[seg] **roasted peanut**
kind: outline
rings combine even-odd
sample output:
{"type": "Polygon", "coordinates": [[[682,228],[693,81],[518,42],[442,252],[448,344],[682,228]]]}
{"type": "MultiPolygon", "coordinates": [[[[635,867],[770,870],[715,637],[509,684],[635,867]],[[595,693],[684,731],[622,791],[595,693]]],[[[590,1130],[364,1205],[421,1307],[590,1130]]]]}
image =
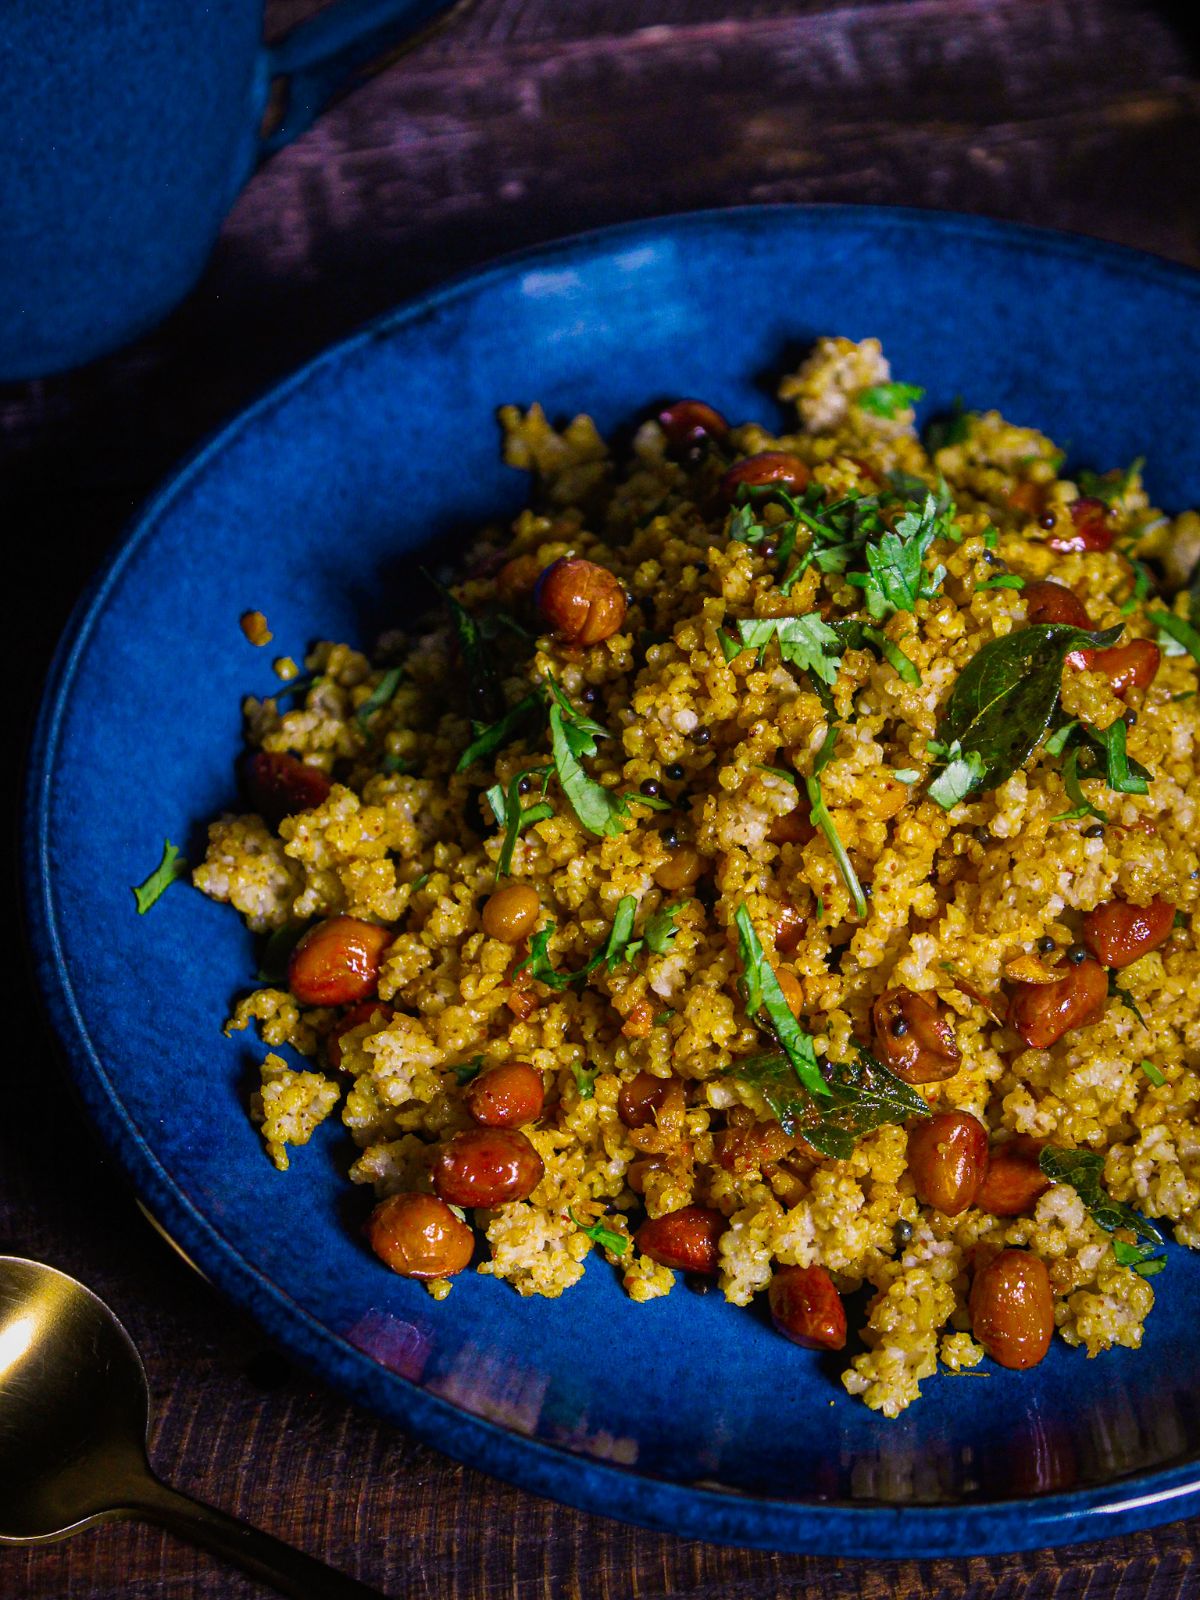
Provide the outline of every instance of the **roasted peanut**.
{"type": "Polygon", "coordinates": [[[439,1151],[432,1169],[433,1182],[438,1195],[449,1204],[475,1208],[488,1208],[526,1198],[537,1186],[545,1173],[542,1159],[527,1137],[516,1129],[480,1127],[455,1134],[439,1151]]]}
{"type": "Polygon", "coordinates": [[[908,1135],[907,1160],[917,1197],[923,1203],[949,1216],[957,1215],[974,1202],[983,1182],[988,1163],[988,1139],[986,1129],[978,1119],[963,1111],[949,1111],[918,1122],[908,1135]]]}
{"type": "Polygon", "coordinates": [[[383,953],[393,940],[393,933],[388,929],[350,916],[338,916],[321,921],[309,930],[295,947],[289,960],[288,983],[292,995],[303,1005],[316,1006],[348,1005],[368,998],[375,992],[383,953]]]}
{"type": "Polygon", "coordinates": [[[1037,1200],[1050,1186],[1050,1181],[1041,1170],[1038,1160],[1045,1141],[1025,1135],[1017,1135],[992,1147],[986,1172],[975,1196],[975,1204],[992,1215],[1003,1217],[1022,1215],[1032,1210],[1037,1200]]]}
{"type": "Polygon", "coordinates": [[[624,590],[616,577],[606,568],[583,558],[564,557],[545,570],[538,582],[536,593],[537,604],[546,623],[567,642],[582,646],[591,646],[606,640],[618,631],[625,619],[627,604],[624,590]]]}
{"type": "Polygon", "coordinates": [[[1070,588],[1051,580],[1029,582],[1023,590],[1027,619],[1030,625],[1063,624],[1086,630],[1092,627],[1086,608],[1070,588]]]}
{"type": "Polygon", "coordinates": [[[1085,916],[1082,927],[1082,941],[1098,960],[1107,968],[1122,969],[1165,943],[1172,931],[1176,909],[1174,904],[1160,897],[1143,907],[1117,898],[1096,908],[1085,916]]]}
{"type": "Polygon", "coordinates": [[[995,1361],[1007,1369],[1022,1370],[1038,1364],[1046,1355],[1054,1329],[1054,1300],[1048,1272],[1042,1260],[1026,1251],[1011,1249],[1003,1251],[976,1273],[968,1301],[973,1335],[995,1361]]]}
{"type": "Polygon", "coordinates": [[[542,1075],[529,1062],[509,1061],[482,1072],[467,1085],[464,1094],[466,1108],[474,1121],[483,1127],[503,1128],[518,1127],[536,1122],[542,1113],[544,1101],[544,1085],[542,1075]]]}
{"type": "Polygon", "coordinates": [[[1069,1030],[1095,1020],[1103,1011],[1107,995],[1108,981],[1104,969],[1095,960],[1085,959],[1077,963],[1061,963],[1052,970],[1061,972],[1061,977],[1053,984],[1015,984],[1008,1012],[1008,1023],[1031,1048],[1047,1050],[1069,1030]]]}
{"type": "Polygon", "coordinates": [[[808,485],[810,474],[807,464],[792,453],[768,450],[741,460],[728,469],[721,481],[720,492],[725,500],[732,502],[741,486],[758,487],[777,485],[795,493],[801,493],[808,485]]]}
{"type": "Polygon", "coordinates": [[[807,1267],[787,1266],[776,1268],[770,1283],[768,1298],[773,1323],[777,1330],[792,1342],[805,1348],[838,1351],[845,1347],[847,1326],[844,1305],[827,1270],[819,1264],[807,1267]]]}
{"type": "Polygon", "coordinates": [[[937,1081],[953,1076],[959,1070],[961,1055],[950,1023],[943,1018],[935,1001],[906,987],[884,991],[874,1003],[872,1017],[877,1050],[887,1067],[907,1082],[914,1084],[937,1081]]]}
{"type": "Polygon", "coordinates": [[[327,799],[331,789],[331,780],[325,773],[287,753],[259,750],[247,758],[243,768],[245,784],[251,805],[273,828],[285,818],[319,806],[327,799]]]}
{"type": "Polygon", "coordinates": [[[728,424],[722,415],[704,402],[692,399],[679,399],[659,412],[657,419],[670,446],[678,451],[697,446],[707,439],[719,441],[728,435],[728,424]]]}
{"type": "Polygon", "coordinates": [[[1114,695],[1122,698],[1133,689],[1144,689],[1152,682],[1158,671],[1161,660],[1161,650],[1152,641],[1141,639],[1126,644],[1104,649],[1088,649],[1073,651],[1066,658],[1067,664],[1077,669],[1101,673],[1105,676],[1114,695]]]}
{"type": "Polygon", "coordinates": [[[365,1228],[370,1247],[394,1271],[403,1276],[418,1279],[449,1277],[461,1271],[469,1264],[474,1248],[474,1237],[470,1228],[438,1196],[422,1193],[400,1193],[388,1197],[375,1208],[365,1228]]]}
{"type": "Polygon", "coordinates": [[[481,917],[483,930],[487,936],[511,944],[517,944],[534,929],[540,909],[540,902],[536,892],[530,885],[510,884],[493,891],[484,905],[481,917]]]}
{"type": "Polygon", "coordinates": [[[728,1225],[722,1213],[700,1206],[692,1205],[644,1222],[635,1235],[636,1247],[662,1265],[687,1272],[709,1275],[715,1274],[719,1261],[718,1241],[728,1225]]]}
{"type": "Polygon", "coordinates": [[[1052,548],[1061,552],[1090,552],[1108,550],[1116,536],[1116,528],[1110,517],[1110,508],[1101,500],[1091,497],[1080,497],[1070,504],[1068,510],[1072,527],[1051,535],[1048,542],[1052,548]]]}

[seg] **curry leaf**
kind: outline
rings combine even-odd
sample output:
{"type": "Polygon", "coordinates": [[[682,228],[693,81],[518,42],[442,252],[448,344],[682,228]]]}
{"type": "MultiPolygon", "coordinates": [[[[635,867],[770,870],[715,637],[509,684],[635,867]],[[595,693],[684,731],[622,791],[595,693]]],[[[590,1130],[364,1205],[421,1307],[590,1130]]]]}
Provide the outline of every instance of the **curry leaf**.
{"type": "Polygon", "coordinates": [[[787,1056],[776,1053],[736,1061],[730,1070],[758,1089],[786,1133],[801,1136],[823,1154],[835,1159],[848,1159],[859,1137],[885,1124],[902,1124],[911,1117],[930,1116],[929,1106],[920,1092],[900,1079],[868,1052],[860,1050],[854,1063],[825,1063],[819,1068],[824,1094],[819,1101],[791,1072],[787,1056]]]}
{"type": "Polygon", "coordinates": [[[1130,1230],[1140,1239],[1153,1246],[1163,1245],[1162,1234],[1150,1221],[1127,1205],[1112,1198],[1103,1187],[1104,1158],[1099,1152],[1046,1145],[1040,1153],[1039,1162],[1042,1173],[1053,1182],[1066,1183],[1073,1187],[1097,1225],[1109,1233],[1119,1228],[1130,1230]]]}
{"type": "Polygon", "coordinates": [[[402,667],[394,667],[385,672],[379,683],[364,702],[358,708],[354,716],[360,727],[365,727],[373,714],[391,701],[404,676],[402,667]]]}
{"type": "Polygon", "coordinates": [[[950,749],[957,742],[964,760],[975,757],[970,792],[980,792],[998,786],[1023,764],[1046,733],[1059,701],[1062,671],[1066,657],[1074,648],[1104,648],[1114,643],[1122,631],[1120,626],[1099,632],[1089,632],[1061,624],[1042,624],[1023,628],[988,642],[969,660],[955,682],[938,727],[938,741],[950,749]]]}

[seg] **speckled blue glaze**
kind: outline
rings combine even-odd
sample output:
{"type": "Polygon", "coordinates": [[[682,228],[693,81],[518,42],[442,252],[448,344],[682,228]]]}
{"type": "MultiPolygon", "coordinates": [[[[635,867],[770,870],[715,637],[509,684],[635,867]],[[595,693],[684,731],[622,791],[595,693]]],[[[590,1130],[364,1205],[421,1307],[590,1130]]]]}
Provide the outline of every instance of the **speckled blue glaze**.
{"type": "Polygon", "coordinates": [[[0,87],[6,132],[0,146],[0,379],[28,378],[76,365],[116,347],[158,322],[198,278],[227,211],[258,160],[306,129],[334,93],[358,68],[446,9],[451,0],[341,0],[270,48],[261,46],[263,0],[7,0],[3,10],[0,87]],[[287,81],[286,109],[281,124],[260,143],[259,126],[273,79],[287,81]]]}
{"type": "Polygon", "coordinates": [[[253,982],[253,943],[234,914],[180,885],[140,919],[128,890],[154,864],[164,834],[200,853],[205,818],[233,802],[240,696],[269,688],[273,654],[300,655],[315,636],[363,641],[407,613],[419,547],[449,552],[458,530],[516,509],[526,485],[499,463],[494,413],[499,402],[541,400],[553,416],[587,408],[604,430],[639,416],[655,398],[698,393],[734,417],[775,418],[772,378],[819,331],[881,336],[899,374],[928,386],[925,413],[962,397],[1072,441],[1077,456],[1107,468],[1147,451],[1150,493],[1169,508],[1200,501],[1200,278],[1177,267],[1077,239],[935,214],[775,208],[692,215],[566,241],[439,290],[332,350],[230,425],[150,505],[74,617],[53,671],[30,764],[26,895],[40,979],[90,1115],[154,1213],[215,1283],[324,1379],[462,1460],[574,1504],[709,1540],[861,1555],[999,1551],[1104,1536],[1200,1509],[1200,1265],[1173,1247],[1143,1350],[1090,1361],[1059,1343],[1035,1372],[927,1380],[921,1403],[890,1423],[844,1395],[832,1361],[779,1341],[761,1313],[681,1292],[643,1308],[631,1306],[603,1261],[591,1261],[583,1284],[555,1302],[521,1300],[504,1285],[469,1274],[442,1305],[379,1267],[356,1233],[367,1200],[344,1183],[349,1141],[328,1124],[282,1177],[268,1163],[244,1111],[255,1042],[219,1032],[232,995],[253,982]],[[243,642],[236,619],[251,604],[267,613],[276,643],[258,652],[243,642]]]}

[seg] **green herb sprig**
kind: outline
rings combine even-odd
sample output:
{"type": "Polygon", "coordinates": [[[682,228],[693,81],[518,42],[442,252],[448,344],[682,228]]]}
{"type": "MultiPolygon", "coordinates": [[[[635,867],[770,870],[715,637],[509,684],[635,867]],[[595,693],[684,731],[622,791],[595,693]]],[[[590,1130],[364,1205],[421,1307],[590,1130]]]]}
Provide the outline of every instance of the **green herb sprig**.
{"type": "Polygon", "coordinates": [[[1130,1231],[1142,1242],[1142,1247],[1128,1246],[1120,1253],[1116,1247],[1123,1241],[1114,1241],[1114,1253],[1121,1264],[1131,1266],[1143,1276],[1153,1275],[1166,1265],[1164,1257],[1149,1259],[1164,1243],[1162,1234],[1151,1222],[1129,1206],[1112,1198],[1103,1186],[1104,1157],[1096,1151],[1046,1146],[1040,1151],[1039,1164],[1042,1173],[1053,1182],[1065,1183],[1073,1187],[1096,1224],[1110,1234],[1118,1229],[1130,1231]]]}
{"type": "Polygon", "coordinates": [[[168,840],[164,840],[163,852],[158,865],[150,875],[140,884],[132,887],[138,914],[143,915],[156,903],[173,883],[187,876],[190,870],[189,864],[178,849],[168,840]]]}

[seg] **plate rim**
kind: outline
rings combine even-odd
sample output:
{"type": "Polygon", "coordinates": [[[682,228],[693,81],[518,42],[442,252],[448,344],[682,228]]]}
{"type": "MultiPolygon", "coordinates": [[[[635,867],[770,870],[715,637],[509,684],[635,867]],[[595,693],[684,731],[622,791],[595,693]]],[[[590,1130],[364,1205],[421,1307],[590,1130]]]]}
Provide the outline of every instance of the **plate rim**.
{"type": "Polygon", "coordinates": [[[65,968],[49,891],[48,827],[53,770],[69,693],[81,656],[122,572],[179,496],[238,436],[332,366],[350,360],[358,349],[434,314],[442,306],[533,267],[704,229],[745,226],[930,230],[972,238],[1005,249],[1084,259],[1124,276],[1161,282],[1200,300],[1200,272],[1175,261],[1084,235],[954,212],[910,207],[772,204],[700,209],[595,228],[507,254],[436,284],[333,343],[268,388],[186,454],[133,517],[74,606],[51,660],[26,754],[21,831],[22,913],[37,987],[62,1049],[66,1077],[81,1100],[87,1117],[133,1190],[223,1297],[252,1316],[267,1333],[319,1379],[445,1454],[532,1492],[580,1509],[686,1537],[795,1553],[903,1558],[1004,1553],[1105,1538],[1200,1511],[1200,1454],[1183,1464],[1123,1476],[1105,1486],[952,1505],[786,1499],[678,1482],[591,1459],[476,1416],[372,1360],[290,1298],[198,1209],[147,1147],[125,1109],[92,1043],[65,968]]]}

